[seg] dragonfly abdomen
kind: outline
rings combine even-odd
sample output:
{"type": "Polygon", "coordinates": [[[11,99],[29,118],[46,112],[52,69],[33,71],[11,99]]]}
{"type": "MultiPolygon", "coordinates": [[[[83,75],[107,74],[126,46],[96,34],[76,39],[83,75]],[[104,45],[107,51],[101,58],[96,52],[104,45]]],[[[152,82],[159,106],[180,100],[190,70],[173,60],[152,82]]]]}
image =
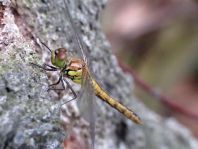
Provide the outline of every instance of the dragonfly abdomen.
{"type": "Polygon", "coordinates": [[[121,113],[126,117],[134,122],[138,124],[142,124],[142,122],[135,112],[132,111],[114,99],[109,96],[99,85],[96,81],[92,79],[92,82],[93,86],[96,96],[100,98],[100,99],[104,101],[117,110],[121,113]]]}

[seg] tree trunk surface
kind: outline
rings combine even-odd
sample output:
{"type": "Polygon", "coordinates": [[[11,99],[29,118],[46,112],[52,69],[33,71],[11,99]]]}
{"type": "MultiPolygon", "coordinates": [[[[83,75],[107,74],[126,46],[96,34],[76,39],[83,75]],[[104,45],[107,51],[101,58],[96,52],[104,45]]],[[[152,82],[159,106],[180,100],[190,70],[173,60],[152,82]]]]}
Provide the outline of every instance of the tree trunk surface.
{"type": "MultiPolygon", "coordinates": [[[[57,92],[53,91],[48,91],[48,85],[57,80],[57,74],[51,73],[47,73],[38,68],[31,65],[30,61],[41,65],[50,61],[49,55],[49,51],[39,43],[38,38],[52,49],[63,47],[70,49],[72,54],[79,53],[79,49],[72,37],[73,37],[71,25],[69,25],[69,19],[64,11],[65,8],[63,0],[58,0],[49,2],[46,0],[12,0],[1,0],[0,3],[0,123],[0,148],[3,149],[38,149],[42,148],[53,149],[59,148],[72,149],[87,149],[90,142],[89,128],[89,124],[79,111],[76,100],[62,106],[61,113],[57,107],[62,99],[64,101],[71,98],[72,94],[68,91],[57,92]]],[[[85,53],[88,53],[88,57],[90,68],[100,85],[113,97],[137,113],[143,121],[143,125],[136,125],[106,104],[95,97],[97,116],[96,115],[95,144],[95,148],[102,149],[184,149],[198,149],[198,143],[192,136],[190,131],[173,119],[165,119],[156,114],[144,106],[131,92],[134,85],[132,77],[124,73],[119,67],[116,58],[110,51],[110,46],[101,29],[98,18],[107,1],[89,0],[71,0],[68,5],[70,13],[82,40],[85,46],[85,53]]],[[[79,86],[70,82],[78,94],[80,91],[79,86]]],[[[91,112],[91,108],[82,110],[91,112]]]]}

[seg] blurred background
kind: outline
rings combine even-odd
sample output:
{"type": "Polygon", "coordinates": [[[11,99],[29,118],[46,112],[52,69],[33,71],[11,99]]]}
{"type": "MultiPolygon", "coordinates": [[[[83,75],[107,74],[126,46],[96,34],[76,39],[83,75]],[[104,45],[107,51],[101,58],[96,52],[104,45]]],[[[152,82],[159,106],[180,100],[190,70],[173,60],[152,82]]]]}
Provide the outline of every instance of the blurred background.
{"type": "Polygon", "coordinates": [[[112,50],[117,57],[121,66],[124,70],[132,75],[136,84],[135,89],[135,94],[150,108],[165,117],[175,117],[180,122],[190,129],[192,130],[194,136],[198,138],[198,55],[198,0],[108,0],[108,3],[101,17],[102,26],[105,33],[112,46],[112,50]]]}

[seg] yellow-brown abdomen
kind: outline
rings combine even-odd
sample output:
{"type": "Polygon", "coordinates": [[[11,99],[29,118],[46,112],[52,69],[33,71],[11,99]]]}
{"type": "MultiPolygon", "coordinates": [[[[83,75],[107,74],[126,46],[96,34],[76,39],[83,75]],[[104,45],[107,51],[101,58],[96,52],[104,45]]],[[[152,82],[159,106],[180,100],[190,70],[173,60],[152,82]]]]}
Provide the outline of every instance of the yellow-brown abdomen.
{"type": "Polygon", "coordinates": [[[104,101],[117,110],[121,113],[126,117],[134,122],[138,124],[142,124],[142,122],[138,116],[132,111],[130,110],[126,107],[114,99],[109,96],[98,84],[95,80],[92,79],[92,83],[94,90],[95,93],[97,97],[98,97],[104,101]]]}

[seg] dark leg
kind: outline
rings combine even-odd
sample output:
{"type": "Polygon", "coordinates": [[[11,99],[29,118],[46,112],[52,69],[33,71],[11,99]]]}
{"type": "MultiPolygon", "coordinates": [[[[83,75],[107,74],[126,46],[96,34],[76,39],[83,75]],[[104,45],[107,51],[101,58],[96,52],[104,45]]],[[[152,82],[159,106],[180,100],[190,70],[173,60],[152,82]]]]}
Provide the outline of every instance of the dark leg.
{"type": "Polygon", "coordinates": [[[52,69],[57,69],[55,70],[59,69],[55,67],[44,63],[44,66],[46,66],[52,69]]]}
{"type": "Polygon", "coordinates": [[[70,90],[71,90],[74,97],[73,98],[69,100],[62,104],[66,104],[66,103],[76,99],[77,98],[77,94],[76,93],[73,89],[71,85],[69,83],[65,78],[63,78],[70,90]]]}
{"type": "MultiPolygon", "coordinates": [[[[52,53],[52,50],[44,42],[42,42],[42,40],[38,37],[35,38],[39,40],[35,42],[40,46],[40,43],[44,46],[50,51],[50,53],[52,53]],[[38,41],[40,41],[38,42],[38,41]],[[39,42],[41,42],[39,43],[39,42]]],[[[42,48],[42,47],[41,48],[42,48]]]]}
{"type": "Polygon", "coordinates": [[[76,93],[73,89],[72,87],[66,79],[62,77],[64,76],[60,75],[59,79],[56,83],[49,85],[51,86],[56,85],[61,82],[62,86],[62,88],[58,89],[54,88],[50,88],[47,90],[65,90],[66,88],[64,82],[66,83],[70,90],[71,90],[74,97],[71,99],[65,102],[59,104],[57,108],[58,108],[58,112],[60,112],[62,106],[67,103],[71,101],[76,99],[77,98],[77,94],[76,93]]]}
{"type": "Polygon", "coordinates": [[[64,79],[64,81],[72,92],[72,93],[74,97],[71,99],[60,104],[58,109],[62,109],[61,108],[64,104],[68,104],[67,103],[72,101],[76,99],[77,98],[77,94],[76,93],[73,89],[72,87],[66,79],[64,78],[63,77],[62,82],[63,84],[63,79],[64,79]]]}
{"type": "Polygon", "coordinates": [[[45,68],[44,66],[48,66],[49,67],[51,65],[43,64],[45,65],[43,66],[33,63],[29,63],[32,65],[40,68],[46,71],[57,71],[58,69],[52,66],[49,68],[45,68]]]}
{"type": "Polygon", "coordinates": [[[63,87],[58,89],[54,88],[49,88],[48,91],[51,90],[60,90],[58,91],[63,90],[65,90],[66,89],[64,83],[65,82],[71,91],[74,97],[71,99],[65,102],[60,105],[61,106],[71,101],[76,99],[77,98],[77,94],[76,93],[73,89],[72,87],[66,79],[62,77],[64,76],[60,75],[59,80],[55,83],[48,86],[54,86],[60,83],[61,81],[62,86],[63,87]]]}
{"type": "Polygon", "coordinates": [[[44,43],[40,40],[41,44],[43,44],[50,52],[51,54],[52,52],[52,50],[44,43]]]}
{"type": "Polygon", "coordinates": [[[53,84],[50,84],[48,90],[48,91],[51,90],[61,90],[59,91],[64,90],[65,90],[65,86],[63,82],[63,78],[61,74],[57,82],[53,84]],[[55,86],[59,84],[61,81],[62,88],[53,88],[53,86],[55,86]]]}

